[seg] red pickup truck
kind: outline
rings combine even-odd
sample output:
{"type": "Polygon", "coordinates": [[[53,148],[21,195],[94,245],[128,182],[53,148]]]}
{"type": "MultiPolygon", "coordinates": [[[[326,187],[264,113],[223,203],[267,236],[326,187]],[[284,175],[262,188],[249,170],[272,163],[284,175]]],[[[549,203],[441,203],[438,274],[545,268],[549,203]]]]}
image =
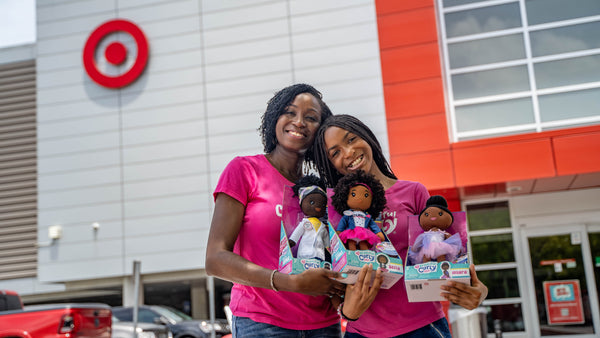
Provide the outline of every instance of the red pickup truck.
{"type": "Polygon", "coordinates": [[[82,303],[37,305],[24,307],[18,294],[13,291],[0,290],[0,338],[81,338],[88,337],[111,338],[112,314],[111,309],[107,304],[91,303],[82,303]]]}

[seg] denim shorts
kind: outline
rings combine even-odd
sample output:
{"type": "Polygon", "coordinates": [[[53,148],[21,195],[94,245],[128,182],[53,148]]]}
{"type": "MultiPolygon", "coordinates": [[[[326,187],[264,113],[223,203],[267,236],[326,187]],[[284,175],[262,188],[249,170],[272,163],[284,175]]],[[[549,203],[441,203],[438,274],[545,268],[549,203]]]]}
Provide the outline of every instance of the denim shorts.
{"type": "Polygon", "coordinates": [[[260,337],[286,337],[309,338],[341,338],[341,332],[340,325],[339,323],[323,328],[311,330],[294,330],[282,328],[274,325],[257,322],[245,317],[241,317],[233,316],[232,321],[232,334],[233,338],[260,337]]]}
{"type": "MultiPolygon", "coordinates": [[[[445,338],[452,338],[446,318],[442,318],[438,320],[425,326],[410,332],[400,335],[393,337],[396,338],[438,338],[436,337],[445,338]]],[[[344,338],[362,338],[365,336],[355,333],[346,332],[344,338]]]]}

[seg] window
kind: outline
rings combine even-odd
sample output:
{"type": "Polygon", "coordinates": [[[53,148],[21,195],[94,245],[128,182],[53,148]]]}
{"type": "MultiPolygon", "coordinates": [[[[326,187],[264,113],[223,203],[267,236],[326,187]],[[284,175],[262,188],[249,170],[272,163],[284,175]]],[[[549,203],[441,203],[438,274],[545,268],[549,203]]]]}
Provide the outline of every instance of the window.
{"type": "Polygon", "coordinates": [[[539,132],[553,129],[600,124],[600,102],[596,99],[600,91],[600,33],[600,0],[578,0],[575,6],[568,0],[515,0],[493,1],[471,0],[437,0],[440,21],[439,25],[441,37],[453,142],[523,133],[539,132]]]}
{"type": "Polygon", "coordinates": [[[521,295],[519,287],[512,226],[508,201],[499,201],[495,202],[471,204],[466,205],[469,235],[469,244],[472,262],[476,265],[478,278],[488,287],[488,296],[483,304],[487,309],[488,333],[493,333],[496,325],[504,332],[524,331],[521,295]]]}

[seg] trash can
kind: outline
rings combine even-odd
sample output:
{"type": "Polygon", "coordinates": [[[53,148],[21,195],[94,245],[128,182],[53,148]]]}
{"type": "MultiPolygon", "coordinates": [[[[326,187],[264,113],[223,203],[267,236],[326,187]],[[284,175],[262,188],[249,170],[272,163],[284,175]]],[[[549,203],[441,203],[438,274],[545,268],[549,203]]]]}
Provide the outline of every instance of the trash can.
{"type": "Polygon", "coordinates": [[[448,317],[451,327],[453,338],[483,338],[487,337],[487,311],[484,307],[479,307],[473,310],[469,310],[462,308],[450,308],[448,311],[448,317]]]}

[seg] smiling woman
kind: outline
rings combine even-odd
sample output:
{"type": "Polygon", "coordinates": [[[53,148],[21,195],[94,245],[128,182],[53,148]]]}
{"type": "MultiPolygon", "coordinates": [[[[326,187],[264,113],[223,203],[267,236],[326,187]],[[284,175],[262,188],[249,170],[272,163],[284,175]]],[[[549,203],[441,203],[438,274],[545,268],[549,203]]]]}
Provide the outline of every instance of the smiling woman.
{"type": "Polygon", "coordinates": [[[36,40],[36,17],[35,0],[4,0],[0,2],[0,48],[5,47],[34,43],[36,40]]]}
{"type": "Polygon", "coordinates": [[[231,292],[232,336],[284,336],[297,335],[297,331],[310,331],[310,335],[325,337],[340,337],[339,317],[328,295],[342,294],[345,286],[334,279],[340,274],[326,269],[310,269],[300,274],[290,275],[277,272],[281,219],[281,206],[286,186],[292,186],[303,174],[303,164],[312,162],[313,156],[310,151],[315,135],[321,123],[332,115],[316,89],[306,84],[297,84],[285,88],[275,94],[269,101],[259,129],[263,142],[265,154],[233,158],[221,175],[214,193],[215,205],[208,242],[206,258],[206,273],[235,283],[231,292]],[[278,291],[292,291],[284,293],[278,291]]]}

